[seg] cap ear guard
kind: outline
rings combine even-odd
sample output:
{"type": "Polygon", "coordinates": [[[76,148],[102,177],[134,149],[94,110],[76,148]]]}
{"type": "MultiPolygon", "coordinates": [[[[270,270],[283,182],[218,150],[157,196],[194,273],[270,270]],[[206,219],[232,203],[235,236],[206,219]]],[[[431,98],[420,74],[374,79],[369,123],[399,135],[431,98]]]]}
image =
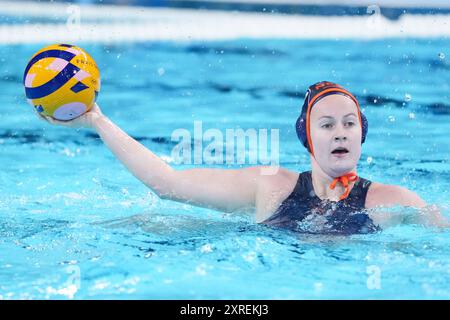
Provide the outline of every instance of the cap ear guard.
{"type": "MultiPolygon", "coordinates": [[[[296,132],[299,139],[308,151],[311,152],[308,142],[306,132],[306,117],[305,113],[302,113],[298,118],[296,122],[296,132]]],[[[368,131],[368,121],[365,115],[361,112],[360,111],[361,117],[362,124],[361,122],[362,132],[361,143],[362,145],[365,141],[368,131]]]]}
{"type": "Polygon", "coordinates": [[[361,143],[362,145],[365,141],[368,131],[368,121],[365,115],[361,112],[360,111],[361,117],[362,124],[361,122],[362,128],[362,134],[361,143]]]}
{"type": "Polygon", "coordinates": [[[308,144],[306,132],[306,117],[304,113],[302,113],[298,118],[296,122],[296,132],[299,139],[301,141],[305,148],[307,148],[309,152],[311,152],[308,144]]]}

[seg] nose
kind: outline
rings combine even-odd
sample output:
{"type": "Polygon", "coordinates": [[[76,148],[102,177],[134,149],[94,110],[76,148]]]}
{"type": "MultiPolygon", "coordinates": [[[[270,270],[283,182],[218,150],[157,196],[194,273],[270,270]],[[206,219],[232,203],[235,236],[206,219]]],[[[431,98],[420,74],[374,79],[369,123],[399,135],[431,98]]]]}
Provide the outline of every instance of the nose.
{"type": "Polygon", "coordinates": [[[342,140],[342,141],[346,141],[347,139],[347,137],[343,135],[337,135],[339,136],[335,136],[334,139],[337,143],[338,142],[342,140]]]}
{"type": "Polygon", "coordinates": [[[334,141],[337,142],[341,141],[345,141],[347,140],[347,136],[345,131],[343,127],[338,125],[336,129],[336,132],[334,137],[334,141]]]}

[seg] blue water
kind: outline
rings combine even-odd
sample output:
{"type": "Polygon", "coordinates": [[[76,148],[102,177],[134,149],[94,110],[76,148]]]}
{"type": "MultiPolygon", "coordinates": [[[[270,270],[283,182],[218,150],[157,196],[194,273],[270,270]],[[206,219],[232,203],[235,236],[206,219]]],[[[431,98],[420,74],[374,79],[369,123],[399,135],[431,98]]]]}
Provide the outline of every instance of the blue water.
{"type": "MultiPolygon", "coordinates": [[[[0,46],[0,299],[68,298],[173,299],[450,299],[450,232],[412,225],[394,227],[377,234],[345,237],[306,236],[256,225],[245,215],[227,214],[160,199],[130,174],[91,131],[55,127],[38,120],[25,100],[22,84],[23,70],[32,54],[46,44],[0,46]],[[378,285],[373,286],[373,269],[378,271],[378,285]]],[[[107,46],[78,43],[96,59],[102,74],[102,88],[98,101],[104,113],[123,129],[157,154],[169,160],[174,143],[169,140],[174,129],[184,128],[192,132],[194,120],[202,120],[204,130],[211,128],[271,128],[280,130],[280,165],[295,171],[309,170],[309,157],[296,138],[294,125],[307,85],[322,80],[334,81],[345,85],[358,96],[369,121],[369,132],[358,168],[360,176],[382,183],[402,185],[418,193],[425,201],[439,205],[448,218],[450,180],[448,131],[450,119],[450,40],[393,39],[374,41],[341,41],[245,40],[221,42],[169,43],[164,42],[107,46]]],[[[173,165],[178,169],[194,166],[173,165]]]]}

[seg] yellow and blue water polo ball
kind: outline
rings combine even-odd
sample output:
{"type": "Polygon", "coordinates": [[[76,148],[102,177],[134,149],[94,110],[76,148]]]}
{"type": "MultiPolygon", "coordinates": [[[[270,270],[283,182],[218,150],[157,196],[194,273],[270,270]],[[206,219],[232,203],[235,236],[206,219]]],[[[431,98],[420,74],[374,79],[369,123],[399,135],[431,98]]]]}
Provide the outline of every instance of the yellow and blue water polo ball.
{"type": "Polygon", "coordinates": [[[27,99],[30,104],[35,107],[38,112],[46,116],[50,116],[58,120],[71,120],[90,110],[96,101],[101,86],[100,73],[96,62],[82,49],[76,46],[65,44],[54,44],[46,47],[40,50],[32,57],[25,70],[23,80],[27,99]]]}

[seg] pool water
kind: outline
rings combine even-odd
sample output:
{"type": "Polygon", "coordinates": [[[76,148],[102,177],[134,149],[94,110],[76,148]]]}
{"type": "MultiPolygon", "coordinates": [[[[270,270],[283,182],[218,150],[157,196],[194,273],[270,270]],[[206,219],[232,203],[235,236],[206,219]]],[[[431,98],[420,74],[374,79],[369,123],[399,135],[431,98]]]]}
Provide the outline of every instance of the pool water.
{"type": "MultiPolygon", "coordinates": [[[[106,299],[406,299],[450,299],[450,231],[411,225],[396,226],[375,234],[340,237],[303,235],[255,224],[250,217],[240,214],[228,214],[160,199],[128,172],[110,152],[93,131],[55,127],[39,121],[25,100],[22,82],[23,71],[31,55],[47,43],[35,45],[0,45],[0,166],[0,299],[106,299]]],[[[450,180],[448,131],[450,119],[450,40],[395,39],[371,41],[335,40],[243,40],[181,43],[157,42],[116,45],[79,43],[98,63],[102,76],[102,87],[98,102],[105,114],[132,136],[170,163],[172,147],[171,134],[177,127],[193,131],[194,121],[201,120],[204,128],[280,129],[280,165],[294,171],[310,170],[308,154],[296,137],[294,126],[306,88],[315,81],[328,80],[341,83],[357,95],[369,122],[369,131],[358,168],[360,176],[382,183],[402,185],[416,192],[427,202],[439,205],[448,218],[450,180]]],[[[177,170],[196,165],[174,165],[177,170]]]]}

